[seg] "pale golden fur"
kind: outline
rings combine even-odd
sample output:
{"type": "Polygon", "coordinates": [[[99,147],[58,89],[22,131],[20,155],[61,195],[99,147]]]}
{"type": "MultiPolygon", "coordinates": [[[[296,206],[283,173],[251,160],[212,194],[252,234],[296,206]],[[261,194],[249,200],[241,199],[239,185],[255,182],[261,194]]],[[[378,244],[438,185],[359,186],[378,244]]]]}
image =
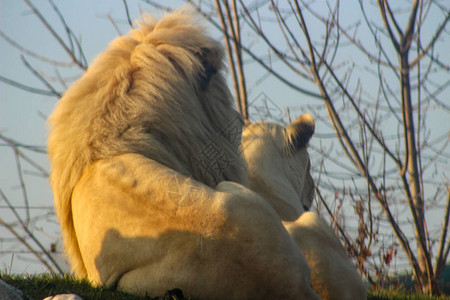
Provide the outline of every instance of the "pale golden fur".
{"type": "Polygon", "coordinates": [[[306,258],[311,271],[313,289],[325,300],[362,300],[367,298],[366,288],[362,280],[355,267],[353,266],[339,240],[332,230],[320,216],[312,212],[305,212],[299,219],[294,222],[285,222],[284,225],[306,258]]]}
{"type": "Polygon", "coordinates": [[[205,34],[205,29],[194,21],[197,17],[185,9],[166,16],[158,22],[148,17],[127,36],[117,38],[91,65],[85,74],[65,94],[50,117],[49,152],[51,164],[51,182],[54,193],[56,211],[61,225],[66,251],[76,275],[89,278],[93,283],[113,286],[140,294],[159,295],[172,288],[181,288],[185,295],[200,299],[255,299],[267,297],[277,299],[319,299],[310,286],[310,272],[304,257],[288,234],[276,213],[266,201],[247,188],[244,164],[239,154],[240,134],[242,122],[232,105],[232,98],[222,74],[222,47],[205,34]]]}
{"type": "Polygon", "coordinates": [[[191,162],[211,140],[221,145],[235,161],[239,160],[237,154],[227,149],[231,147],[217,131],[233,119],[237,120],[237,115],[231,107],[231,99],[221,74],[216,74],[209,91],[198,95],[199,78],[204,72],[201,57],[207,51],[209,65],[221,70],[221,46],[203,35],[203,28],[191,25],[190,15],[178,13],[167,17],[159,23],[146,16],[139,29],[131,31],[129,36],[124,36],[114,40],[104,52],[96,58],[84,76],[67,91],[50,118],[49,153],[52,165],[51,181],[54,192],[56,209],[63,229],[63,236],[75,270],[82,274],[83,268],[76,256],[76,243],[72,232],[70,200],[72,191],[85,169],[94,161],[126,153],[137,153],[154,159],[186,175],[191,175],[212,187],[224,179],[244,181],[238,166],[233,166],[220,178],[209,178],[191,162]],[[196,137],[195,144],[189,141],[190,137],[196,137]],[[186,43],[178,47],[179,39],[186,43]]]}
{"type": "Polygon", "coordinates": [[[310,173],[310,162],[307,147],[308,142],[314,132],[315,126],[312,116],[308,114],[304,114],[287,126],[264,122],[258,122],[245,126],[242,135],[242,144],[243,154],[248,166],[247,172],[250,188],[261,195],[277,212],[294,241],[305,256],[311,270],[313,289],[324,299],[348,300],[359,299],[366,299],[366,290],[360,276],[348,258],[343,247],[329,226],[315,213],[306,211],[311,207],[314,188],[314,182],[310,173]]]}
{"type": "Polygon", "coordinates": [[[274,208],[283,221],[295,221],[303,212],[311,207],[314,193],[314,183],[310,173],[310,163],[309,156],[306,146],[314,131],[314,121],[311,115],[305,114],[287,126],[282,126],[274,123],[264,122],[253,123],[244,127],[242,139],[243,156],[247,164],[247,174],[250,188],[264,197],[274,208]]]}

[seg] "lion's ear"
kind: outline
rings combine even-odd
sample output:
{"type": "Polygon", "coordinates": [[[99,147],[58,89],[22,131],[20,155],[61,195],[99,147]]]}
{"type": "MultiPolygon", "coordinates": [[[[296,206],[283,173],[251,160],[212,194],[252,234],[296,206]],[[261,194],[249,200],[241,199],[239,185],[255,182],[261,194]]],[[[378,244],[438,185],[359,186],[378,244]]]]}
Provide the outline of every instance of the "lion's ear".
{"type": "Polygon", "coordinates": [[[198,55],[203,67],[203,71],[200,77],[201,83],[201,88],[204,89],[208,86],[212,76],[217,73],[219,69],[221,64],[222,54],[219,49],[209,48],[203,48],[198,55]]]}
{"type": "Polygon", "coordinates": [[[314,133],[315,129],[315,125],[314,118],[309,114],[303,114],[295,120],[290,124],[286,126],[286,134],[285,138],[288,148],[293,150],[298,149],[305,147],[314,133]]]}

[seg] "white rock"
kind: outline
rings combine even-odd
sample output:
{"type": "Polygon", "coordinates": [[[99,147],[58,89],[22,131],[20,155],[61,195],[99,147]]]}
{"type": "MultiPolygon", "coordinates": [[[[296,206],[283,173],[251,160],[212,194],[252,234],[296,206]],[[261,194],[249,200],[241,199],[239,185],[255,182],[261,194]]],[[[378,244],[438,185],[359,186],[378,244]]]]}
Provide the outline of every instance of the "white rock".
{"type": "Polygon", "coordinates": [[[75,294],[58,294],[60,295],[50,296],[43,299],[44,300],[82,300],[84,299],[75,294]]]}

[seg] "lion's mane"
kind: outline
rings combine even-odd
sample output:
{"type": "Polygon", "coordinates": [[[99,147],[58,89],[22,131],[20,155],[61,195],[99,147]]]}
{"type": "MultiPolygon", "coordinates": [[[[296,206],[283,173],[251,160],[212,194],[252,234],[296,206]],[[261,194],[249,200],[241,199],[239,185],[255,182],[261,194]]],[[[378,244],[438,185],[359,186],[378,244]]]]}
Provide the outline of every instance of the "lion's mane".
{"type": "Polygon", "coordinates": [[[245,183],[245,174],[238,150],[240,139],[241,120],[233,107],[231,96],[222,73],[222,46],[205,34],[205,28],[196,22],[192,13],[185,8],[156,21],[147,15],[128,35],[117,38],[93,62],[86,72],[63,96],[49,120],[50,129],[48,146],[51,165],[51,181],[57,215],[61,224],[66,253],[71,258],[72,270],[79,275],[86,274],[73,225],[71,206],[71,194],[87,166],[98,160],[127,153],[137,153],[159,162],[174,170],[213,187],[223,180],[245,183]],[[220,149],[219,155],[208,161],[207,148],[220,149]]]}

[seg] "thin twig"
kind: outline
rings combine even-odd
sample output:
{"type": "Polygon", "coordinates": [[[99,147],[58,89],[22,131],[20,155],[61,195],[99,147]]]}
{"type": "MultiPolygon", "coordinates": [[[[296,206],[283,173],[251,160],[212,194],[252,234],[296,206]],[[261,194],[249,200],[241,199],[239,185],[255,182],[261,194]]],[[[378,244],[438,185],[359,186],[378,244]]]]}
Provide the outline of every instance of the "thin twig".
{"type": "Polygon", "coordinates": [[[42,252],[44,252],[47,259],[49,259],[60,274],[63,274],[63,272],[59,265],[54,259],[52,256],[36,237],[29,229],[27,225],[19,215],[14,207],[6,196],[0,188],[0,195],[6,203],[11,211],[15,215],[16,219],[20,224],[22,228],[33,241],[39,248],[42,252]]]}
{"type": "MultiPolygon", "coordinates": [[[[221,30],[223,34],[227,53],[228,57],[228,63],[231,70],[231,75],[233,80],[233,86],[235,93],[236,101],[239,113],[243,116],[243,111],[240,92],[238,80],[233,53],[232,48],[231,50],[230,40],[228,32],[228,26],[225,20],[224,14],[221,7],[220,0],[215,0],[217,14],[219,18],[221,25],[221,30]]],[[[229,25],[232,26],[232,24],[229,25]]]]}
{"type": "Polygon", "coordinates": [[[35,77],[39,79],[49,90],[53,95],[58,97],[58,98],[62,97],[62,93],[56,91],[54,87],[37,71],[33,68],[25,58],[22,54],[21,56],[21,59],[27,69],[29,69],[35,77]]]}
{"type": "Polygon", "coordinates": [[[31,93],[44,95],[47,96],[51,96],[59,98],[61,97],[58,94],[37,88],[30,87],[23,84],[7,78],[3,76],[0,75],[0,81],[19,89],[26,91],[31,93]]]}
{"type": "MultiPolygon", "coordinates": [[[[74,52],[70,49],[69,48],[62,39],[56,32],[53,28],[43,16],[39,10],[32,4],[30,0],[23,0],[31,9],[51,34],[63,48],[72,59],[74,63],[78,65],[81,68],[85,70],[87,69],[87,64],[84,55],[81,55],[82,60],[79,60],[76,56],[74,52]]],[[[81,54],[82,54],[81,47],[78,47],[81,54]]],[[[78,46],[80,46],[79,45],[78,41],[76,41],[78,46]]]]}
{"type": "Polygon", "coordinates": [[[128,23],[131,29],[132,27],[133,29],[133,23],[130,17],[127,1],[128,0],[123,0],[123,2],[125,9],[126,14],[128,23]]]}

